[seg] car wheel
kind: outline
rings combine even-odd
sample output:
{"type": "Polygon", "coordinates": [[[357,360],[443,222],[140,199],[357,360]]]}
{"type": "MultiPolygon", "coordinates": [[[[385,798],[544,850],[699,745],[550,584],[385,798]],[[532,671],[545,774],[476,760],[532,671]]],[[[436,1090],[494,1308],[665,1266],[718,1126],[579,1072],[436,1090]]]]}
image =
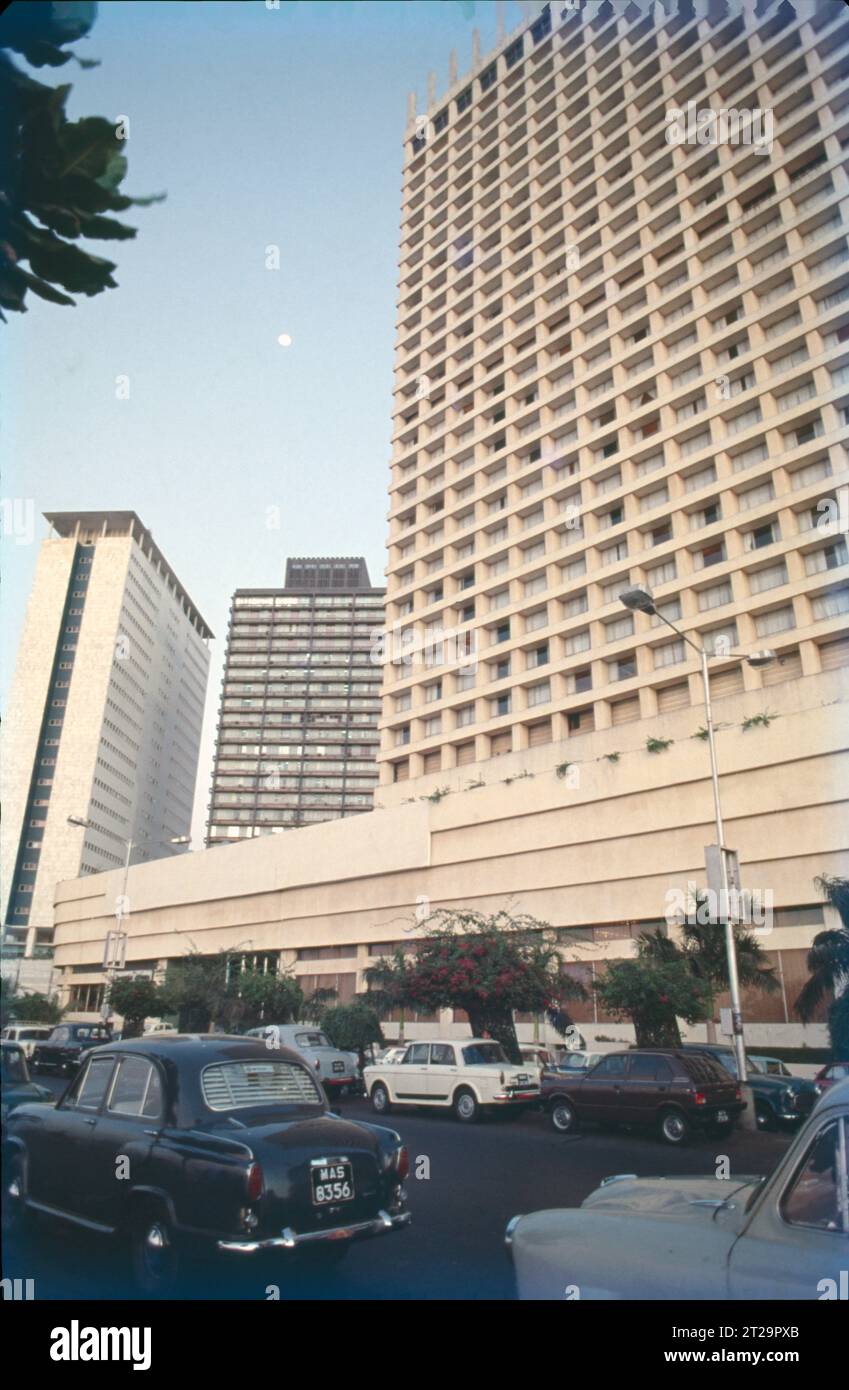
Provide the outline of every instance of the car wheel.
{"type": "Polygon", "coordinates": [[[453,1105],[455,1117],[463,1123],[474,1123],[480,1118],[480,1106],[472,1091],[464,1089],[455,1094],[453,1105]]]}
{"type": "Polygon", "coordinates": [[[173,1225],[163,1208],[151,1206],[144,1209],[138,1216],[131,1229],[131,1256],[134,1281],[139,1293],[151,1297],[168,1297],[176,1287],[179,1271],[179,1258],[173,1225]]]}
{"type": "Polygon", "coordinates": [[[2,1232],[5,1237],[11,1238],[22,1234],[29,1222],[30,1214],[26,1205],[26,1166],[22,1155],[13,1155],[4,1166],[2,1201],[2,1232]]]}
{"type": "Polygon", "coordinates": [[[690,1123],[682,1111],[678,1109],[669,1109],[662,1113],[659,1123],[660,1134],[664,1141],[672,1145],[683,1145],[688,1139],[690,1132],[690,1123]]]}
{"type": "Polygon", "coordinates": [[[389,1094],[386,1086],[382,1083],[377,1083],[374,1087],[371,1093],[371,1098],[373,1109],[379,1114],[384,1115],[389,1113],[391,1109],[391,1104],[389,1094]]]}
{"type": "Polygon", "coordinates": [[[558,1133],[565,1134],[573,1131],[576,1126],[576,1115],[572,1104],[564,1098],[557,1098],[552,1103],[549,1110],[549,1120],[552,1128],[558,1133]]]}
{"type": "Polygon", "coordinates": [[[776,1126],[775,1116],[770,1105],[765,1102],[756,1102],[756,1125],[759,1130],[767,1131],[774,1130],[776,1126]]]}

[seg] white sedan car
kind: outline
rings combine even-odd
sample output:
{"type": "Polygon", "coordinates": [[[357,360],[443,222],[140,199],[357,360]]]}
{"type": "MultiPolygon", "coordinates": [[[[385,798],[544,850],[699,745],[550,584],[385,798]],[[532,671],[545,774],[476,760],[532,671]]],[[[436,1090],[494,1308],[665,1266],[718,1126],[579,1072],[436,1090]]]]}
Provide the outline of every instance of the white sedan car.
{"type": "Polygon", "coordinates": [[[380,1115],[386,1115],[393,1106],[407,1105],[451,1109],[459,1120],[468,1123],[476,1121],[483,1111],[520,1110],[538,1101],[540,1094],[539,1074],[536,1066],[510,1064],[500,1044],[488,1039],[452,1039],[415,1042],[408,1045],[399,1061],[377,1063],[364,1069],[364,1081],[374,1109],[380,1115]]]}

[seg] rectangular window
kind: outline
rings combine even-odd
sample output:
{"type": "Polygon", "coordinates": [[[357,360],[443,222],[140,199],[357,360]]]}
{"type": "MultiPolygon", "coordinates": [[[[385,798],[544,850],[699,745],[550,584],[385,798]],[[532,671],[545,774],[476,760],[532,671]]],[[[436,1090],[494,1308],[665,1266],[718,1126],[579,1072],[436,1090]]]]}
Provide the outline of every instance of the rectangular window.
{"type": "Polygon", "coordinates": [[[768,613],[760,615],[755,618],[755,629],[758,637],[767,637],[791,629],[795,627],[795,617],[792,605],[788,605],[781,608],[772,610],[768,613]]]}

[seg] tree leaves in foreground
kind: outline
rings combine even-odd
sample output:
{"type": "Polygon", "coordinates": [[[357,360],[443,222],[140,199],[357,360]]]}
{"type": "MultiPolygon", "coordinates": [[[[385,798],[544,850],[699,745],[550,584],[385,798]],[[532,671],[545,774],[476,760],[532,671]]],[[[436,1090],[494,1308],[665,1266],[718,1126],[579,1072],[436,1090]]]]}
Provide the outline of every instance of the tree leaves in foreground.
{"type": "Polygon", "coordinates": [[[89,0],[59,4],[42,0],[16,1],[0,17],[0,318],[5,320],[2,310],[25,312],[27,291],[55,304],[74,306],[73,294],[91,296],[115,286],[115,263],[76,244],[83,238],[99,241],[133,239],[137,231],[110,215],[159,201],[161,197],[133,198],[118,191],[128,169],[123,140],[115,122],[98,116],[69,121],[65,109],[71,85],[52,87],[34,80],[11,60],[10,51],[18,53],[33,67],[58,67],[73,59],[83,68],[97,65],[64,49],[90,31],[98,7],[89,0]]]}

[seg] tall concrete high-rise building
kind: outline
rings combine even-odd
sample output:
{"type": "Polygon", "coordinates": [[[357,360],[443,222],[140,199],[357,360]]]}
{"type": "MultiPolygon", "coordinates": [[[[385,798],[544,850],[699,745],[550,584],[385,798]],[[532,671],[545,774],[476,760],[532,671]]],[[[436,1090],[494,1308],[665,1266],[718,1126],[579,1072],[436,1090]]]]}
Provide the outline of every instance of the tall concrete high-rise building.
{"type": "Polygon", "coordinates": [[[374,633],[382,626],[384,590],[371,585],[365,560],[355,557],[288,559],[283,589],[236,590],[232,602],[208,827],[207,843],[211,846],[371,810],[376,779],[377,725],[380,708],[381,668],[373,659],[374,633]]]}
{"type": "Polygon", "coordinates": [[[830,0],[680,0],[674,5],[589,3],[544,5],[461,78],[418,115],[412,99],[405,140],[387,606],[394,658],[387,666],[380,760],[383,802],[411,795],[392,783],[416,781],[420,792],[462,784],[470,765],[550,744],[552,761],[580,756],[587,736],[641,720],[648,737],[658,717],[702,702],[698,660],[659,618],[625,611],[618,596],[631,585],[650,586],[662,613],[714,653],[713,694],[720,699],[816,675],[849,663],[847,560],[849,369],[848,14],[830,0]],[[756,671],[740,655],[767,646],[778,659],[756,671]]]}
{"type": "Polygon", "coordinates": [[[170,841],[189,835],[208,671],[210,631],[147,528],[132,511],[45,513],[51,533],[41,546],[5,722],[3,763],[2,910],[4,953],[25,952],[29,956],[52,941],[54,889],[59,879],[92,874],[124,865],[128,842],[133,841],[132,863],[167,855],[170,841]],[[69,824],[69,816],[87,823],[83,826],[69,824]]]}

